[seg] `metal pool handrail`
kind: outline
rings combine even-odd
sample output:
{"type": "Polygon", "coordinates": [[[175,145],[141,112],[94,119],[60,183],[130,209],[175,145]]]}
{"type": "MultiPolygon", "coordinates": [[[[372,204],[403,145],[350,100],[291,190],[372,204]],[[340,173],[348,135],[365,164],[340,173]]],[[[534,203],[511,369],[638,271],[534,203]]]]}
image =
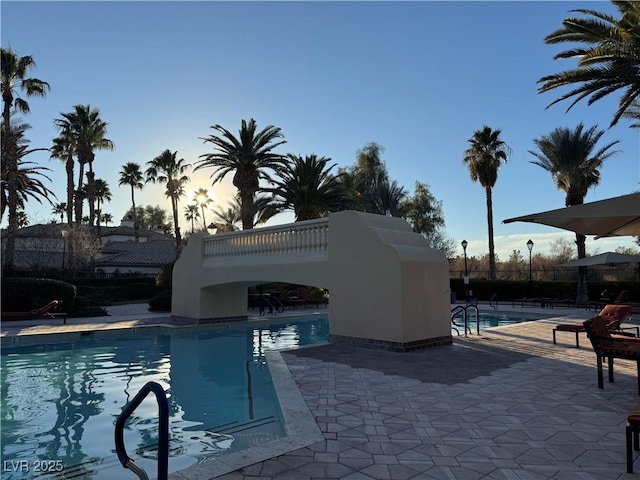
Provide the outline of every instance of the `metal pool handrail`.
{"type": "Polygon", "coordinates": [[[169,434],[169,409],[167,397],[161,385],[155,382],[148,382],[124,408],[122,412],[118,417],[115,428],[115,438],[116,452],[123,467],[131,470],[142,480],[149,480],[145,470],[135,464],[135,462],[127,455],[124,443],[124,427],[127,420],[146,397],[151,392],[155,394],[158,405],[159,426],[158,447],[158,457],[157,480],[168,480],[169,434]]]}
{"type": "MultiPolygon", "coordinates": [[[[480,335],[479,312],[476,303],[468,303],[464,305],[458,305],[451,309],[451,321],[453,325],[458,326],[453,319],[456,313],[462,312],[463,317],[465,337],[472,331],[469,327],[468,322],[467,309],[471,308],[475,309],[476,314],[476,318],[477,334],[480,335]]],[[[454,326],[454,328],[459,334],[458,330],[454,326]]]]}

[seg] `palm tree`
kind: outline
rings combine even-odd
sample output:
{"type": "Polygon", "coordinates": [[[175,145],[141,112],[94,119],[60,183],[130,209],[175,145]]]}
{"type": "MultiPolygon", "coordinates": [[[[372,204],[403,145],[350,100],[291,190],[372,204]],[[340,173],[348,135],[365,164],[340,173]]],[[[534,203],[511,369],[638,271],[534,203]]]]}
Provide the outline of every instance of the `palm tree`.
{"type": "MultiPolygon", "coordinates": [[[[89,205],[89,223],[93,226],[95,218],[95,178],[92,165],[95,158],[94,150],[113,150],[115,144],[106,137],[107,123],[101,119],[99,110],[88,105],[74,105],[74,111],[67,113],[61,113],[61,118],[55,120],[55,125],[67,136],[74,138],[75,150],[80,168],[78,185],[83,185],[84,166],[88,165],[86,193],[89,205]]],[[[82,216],[82,198],[76,198],[75,211],[77,223],[82,216]]]]}
{"type": "Polygon", "coordinates": [[[3,153],[2,157],[4,180],[6,187],[6,199],[8,210],[8,223],[5,256],[4,254],[3,263],[12,269],[15,246],[15,233],[18,227],[19,219],[18,215],[19,201],[19,175],[18,171],[19,155],[18,137],[11,127],[11,119],[12,107],[16,112],[29,113],[29,103],[18,95],[21,90],[27,97],[38,96],[44,97],[49,89],[49,84],[41,80],[27,76],[30,69],[35,67],[35,62],[31,56],[20,57],[11,49],[0,48],[1,64],[0,87],[2,92],[3,106],[2,139],[3,153]]]}
{"type": "Polygon", "coordinates": [[[101,210],[102,204],[106,201],[111,201],[112,195],[110,188],[105,180],[97,178],[94,183],[94,193],[96,204],[96,224],[99,234],[100,230],[101,214],[101,210]]]}
{"type": "Polygon", "coordinates": [[[185,219],[191,223],[191,233],[194,233],[195,229],[194,223],[200,216],[199,209],[199,205],[196,203],[190,204],[184,207],[185,219]]]}
{"type": "Polygon", "coordinates": [[[563,27],[549,34],[545,39],[546,44],[555,44],[569,42],[577,42],[582,45],[557,54],[553,59],[578,58],[577,68],[544,77],[539,80],[542,85],[537,92],[542,93],[559,87],[574,86],[574,88],[551,103],[548,107],[566,99],[574,98],[567,110],[571,109],[579,101],[590,96],[588,101],[589,105],[617,90],[625,89],[610,126],[614,126],[640,96],[640,3],[636,0],[612,0],[621,18],[587,9],[577,9],[572,11],[588,16],[587,18],[566,18],[563,22],[563,27]]]}
{"type": "Polygon", "coordinates": [[[53,144],[50,150],[50,159],[58,159],[65,162],[65,167],[67,178],[67,199],[66,206],[67,222],[70,228],[73,221],[75,188],[74,177],[74,169],[75,163],[73,158],[75,150],[75,140],[69,131],[63,130],[58,137],[53,139],[53,144]]]}
{"type": "Polygon", "coordinates": [[[178,201],[180,196],[184,193],[183,185],[189,181],[189,177],[183,173],[192,165],[185,163],[184,158],[177,159],[177,152],[172,152],[168,149],[163,151],[160,155],[147,163],[148,167],[145,173],[146,177],[146,182],[165,182],[166,186],[166,196],[171,199],[172,209],[174,224],[174,230],[176,237],[176,245],[181,245],[181,237],[179,225],[178,201]]]}
{"type": "Polygon", "coordinates": [[[14,107],[17,111],[25,114],[30,112],[29,103],[21,98],[17,92],[19,90],[23,91],[27,97],[36,96],[44,97],[50,88],[48,83],[35,78],[26,78],[30,69],[36,66],[34,59],[30,56],[19,57],[12,49],[1,48],[1,86],[3,102],[3,121],[4,131],[8,132],[10,129],[11,108],[14,107]]]}
{"type": "Polygon", "coordinates": [[[53,204],[52,214],[61,216],[60,217],[60,223],[63,224],[64,222],[64,214],[66,213],[67,205],[65,202],[61,202],[53,204]]]}
{"type": "MultiPolygon", "coordinates": [[[[272,217],[282,212],[281,208],[271,195],[263,195],[258,193],[254,195],[253,202],[253,208],[251,211],[253,226],[264,224],[272,217]]],[[[237,196],[233,202],[235,208],[240,212],[240,206],[239,199],[237,196]]]]}
{"type": "Polygon", "coordinates": [[[501,129],[492,130],[489,126],[484,126],[482,130],[477,130],[469,140],[469,148],[464,152],[463,161],[468,166],[472,182],[478,181],[485,189],[486,200],[489,244],[489,280],[496,280],[496,270],[493,227],[492,196],[492,189],[497,180],[498,171],[502,163],[506,162],[510,153],[510,149],[505,142],[500,139],[501,129]]]}
{"type": "Polygon", "coordinates": [[[128,185],[131,187],[132,212],[133,212],[134,223],[135,241],[139,243],[139,229],[134,195],[135,189],[142,189],[144,185],[143,182],[143,175],[139,164],[132,162],[128,162],[123,166],[121,172],[120,170],[119,186],[128,185]]]}
{"type": "MultiPolygon", "coordinates": [[[[18,159],[15,177],[17,189],[15,193],[16,201],[16,215],[19,215],[19,211],[24,209],[26,203],[29,198],[33,199],[42,204],[42,199],[46,200],[53,205],[50,197],[56,198],[54,193],[43,183],[43,179],[51,181],[45,172],[51,169],[43,167],[36,162],[23,161],[25,157],[33,152],[47,150],[43,148],[28,149],[29,142],[24,136],[24,131],[29,128],[28,124],[11,125],[11,131],[6,141],[1,142],[2,158],[13,156],[18,159]]],[[[1,162],[1,183],[2,187],[0,197],[1,209],[0,220],[3,216],[5,211],[9,207],[10,217],[12,207],[9,202],[8,163],[1,162]]],[[[20,222],[18,218],[18,227],[20,222]]]]}
{"type": "Polygon", "coordinates": [[[207,225],[205,215],[205,207],[209,205],[213,200],[209,196],[208,189],[200,188],[195,193],[193,201],[200,206],[203,220],[204,231],[208,230],[207,229],[207,225]]]}
{"type": "Polygon", "coordinates": [[[100,221],[106,225],[104,226],[108,226],[109,223],[113,223],[113,217],[112,215],[108,213],[105,213],[100,215],[100,221]]]}
{"type": "Polygon", "coordinates": [[[279,128],[269,125],[256,134],[257,124],[252,118],[248,123],[243,119],[238,138],[220,125],[215,125],[211,127],[219,133],[201,139],[214,145],[215,149],[213,153],[201,155],[195,170],[203,168],[213,168],[212,178],[214,184],[223,179],[229,172],[235,172],[233,178],[233,185],[238,189],[241,200],[241,210],[243,229],[251,229],[253,225],[253,206],[254,194],[259,190],[259,179],[270,179],[266,170],[275,168],[282,163],[282,156],[273,152],[276,147],[286,142],[276,140],[283,137],[279,128]]]}
{"type": "Polygon", "coordinates": [[[234,200],[228,205],[226,209],[220,206],[216,207],[213,211],[214,215],[213,223],[216,225],[218,233],[237,231],[241,222],[240,205],[238,201],[234,200]]]}
{"type": "Polygon", "coordinates": [[[284,210],[293,210],[297,221],[308,220],[326,216],[330,212],[344,209],[347,202],[347,197],[343,184],[339,181],[339,177],[330,172],[337,164],[328,165],[330,158],[318,157],[314,154],[304,157],[291,154],[287,155],[289,161],[280,166],[276,170],[279,179],[273,180],[274,188],[266,188],[262,190],[271,193],[279,199],[278,206],[284,210]]]}
{"type": "Polygon", "coordinates": [[[640,99],[635,99],[626,111],[622,115],[622,117],[627,118],[635,122],[630,125],[631,128],[640,128],[640,99]]]}
{"type": "MultiPolygon", "coordinates": [[[[538,159],[530,162],[550,172],[557,188],[565,193],[565,206],[569,206],[582,204],[589,188],[598,184],[600,180],[600,169],[604,161],[618,152],[609,150],[620,141],[611,142],[596,150],[596,146],[605,132],[598,129],[597,124],[586,130],[581,122],[575,129],[560,127],[555,129],[550,133],[533,140],[539,151],[528,151],[538,159]]],[[[586,267],[580,267],[577,300],[579,304],[584,304],[588,300],[586,288],[586,267]]],[[[586,258],[585,235],[576,234],[576,242],[578,254],[578,258],[586,258]]]]}

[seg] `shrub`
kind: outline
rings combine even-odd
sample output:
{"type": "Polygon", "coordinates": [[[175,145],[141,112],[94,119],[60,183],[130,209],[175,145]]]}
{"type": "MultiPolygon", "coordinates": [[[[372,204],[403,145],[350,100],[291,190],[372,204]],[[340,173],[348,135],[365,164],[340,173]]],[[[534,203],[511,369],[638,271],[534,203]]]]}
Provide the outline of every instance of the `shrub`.
{"type": "Polygon", "coordinates": [[[149,302],[150,310],[154,311],[158,311],[171,312],[171,298],[172,294],[171,290],[163,290],[152,298],[149,302]]]}
{"type": "Polygon", "coordinates": [[[6,312],[16,311],[18,312],[34,310],[43,306],[53,300],[58,300],[62,303],[56,308],[56,311],[69,313],[73,312],[75,307],[76,287],[71,284],[57,280],[50,279],[24,278],[15,278],[5,277],[2,282],[2,290],[1,294],[2,306],[2,310],[6,312]]]}
{"type": "Polygon", "coordinates": [[[172,279],[174,262],[163,267],[157,275],[155,281],[155,285],[163,289],[172,289],[172,279]]]}

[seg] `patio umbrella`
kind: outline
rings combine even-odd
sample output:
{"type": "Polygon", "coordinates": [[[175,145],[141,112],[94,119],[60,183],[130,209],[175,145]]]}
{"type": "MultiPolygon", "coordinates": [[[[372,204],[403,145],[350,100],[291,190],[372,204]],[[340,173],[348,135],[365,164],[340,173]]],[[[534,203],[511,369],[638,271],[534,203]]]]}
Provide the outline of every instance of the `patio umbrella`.
{"type": "Polygon", "coordinates": [[[605,265],[612,266],[620,264],[633,263],[640,263],[640,255],[621,254],[613,252],[607,252],[601,254],[574,260],[558,265],[562,267],[571,267],[592,266],[605,265]]]}
{"type": "Polygon", "coordinates": [[[559,209],[512,218],[504,220],[503,223],[510,223],[519,221],[543,224],[571,231],[585,235],[595,235],[596,238],[614,236],[640,236],[640,191],[636,193],[559,209]]]}

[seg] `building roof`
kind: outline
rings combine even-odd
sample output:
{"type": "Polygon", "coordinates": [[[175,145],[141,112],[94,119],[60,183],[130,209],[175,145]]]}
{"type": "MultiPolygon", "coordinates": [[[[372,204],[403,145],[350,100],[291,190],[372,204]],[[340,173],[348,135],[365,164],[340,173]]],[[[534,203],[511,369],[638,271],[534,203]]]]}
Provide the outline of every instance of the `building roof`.
{"type": "Polygon", "coordinates": [[[156,239],[138,243],[133,241],[115,242],[110,242],[104,245],[101,258],[95,262],[96,267],[113,266],[129,266],[160,267],[174,262],[177,258],[177,254],[174,240],[169,240],[156,239]]]}

